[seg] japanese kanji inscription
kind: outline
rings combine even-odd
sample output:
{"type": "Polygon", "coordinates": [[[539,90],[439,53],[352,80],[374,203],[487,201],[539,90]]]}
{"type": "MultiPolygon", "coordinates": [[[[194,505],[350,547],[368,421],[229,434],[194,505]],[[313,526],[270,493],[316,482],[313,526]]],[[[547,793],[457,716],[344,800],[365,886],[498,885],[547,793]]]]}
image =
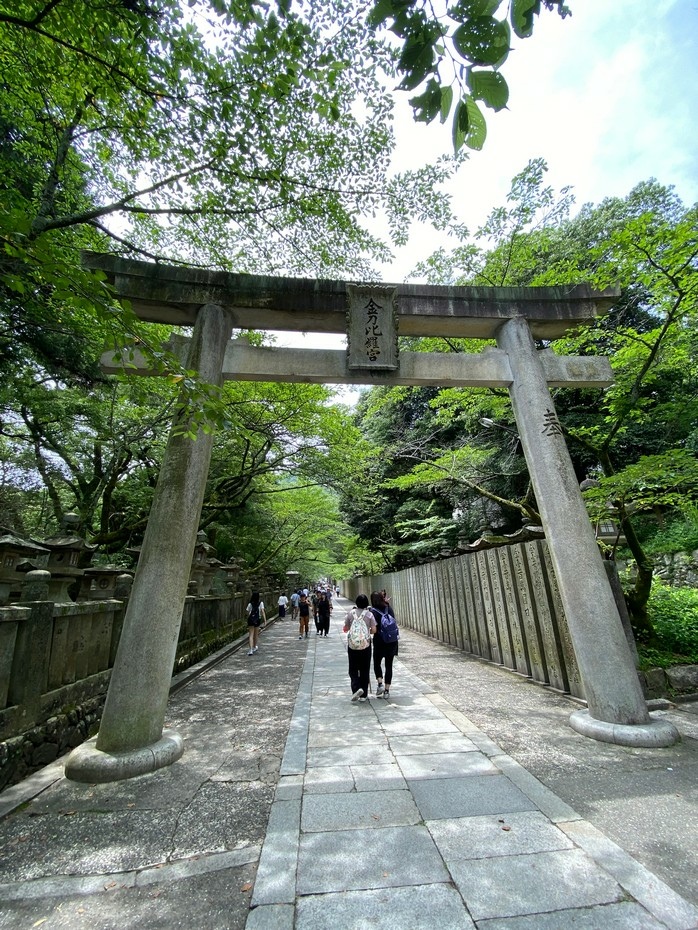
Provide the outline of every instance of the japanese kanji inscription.
{"type": "Polygon", "coordinates": [[[347,302],[348,368],[356,369],[396,370],[399,366],[397,334],[397,289],[393,287],[347,285],[347,302]]]}

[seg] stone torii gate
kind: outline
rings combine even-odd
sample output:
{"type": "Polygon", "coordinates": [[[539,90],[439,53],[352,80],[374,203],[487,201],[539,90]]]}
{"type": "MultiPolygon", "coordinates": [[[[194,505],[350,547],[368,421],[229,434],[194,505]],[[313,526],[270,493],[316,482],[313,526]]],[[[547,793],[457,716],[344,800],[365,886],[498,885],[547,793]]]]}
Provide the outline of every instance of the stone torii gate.
{"type": "MultiPolygon", "coordinates": [[[[623,627],[549,391],[551,386],[604,388],[612,382],[610,363],[603,357],[558,357],[550,350],[537,350],[533,339],[557,339],[570,328],[609,310],[618,291],[593,292],[585,285],[533,288],[503,288],[360,285],[339,281],[262,277],[152,264],[87,253],[84,264],[104,272],[118,294],[142,320],[194,327],[191,339],[175,335],[171,346],[204,382],[219,386],[225,379],[319,383],[504,387],[508,388],[589,707],[571,714],[570,725],[585,736],[625,745],[651,747],[671,745],[679,736],[673,725],[649,716],[623,627]],[[348,334],[347,351],[254,347],[245,340],[230,341],[233,329],[276,330],[348,334]],[[497,344],[476,355],[398,352],[398,334],[495,339],[497,344]]],[[[98,736],[74,750],[66,765],[66,776],[77,781],[104,782],[127,778],[169,765],[183,754],[180,734],[163,729],[174,658],[211,455],[212,437],[200,431],[195,442],[171,431],[159,477],[115,661],[98,736]]],[[[105,370],[154,375],[138,352],[119,366],[107,352],[101,361],[105,370]]]]}

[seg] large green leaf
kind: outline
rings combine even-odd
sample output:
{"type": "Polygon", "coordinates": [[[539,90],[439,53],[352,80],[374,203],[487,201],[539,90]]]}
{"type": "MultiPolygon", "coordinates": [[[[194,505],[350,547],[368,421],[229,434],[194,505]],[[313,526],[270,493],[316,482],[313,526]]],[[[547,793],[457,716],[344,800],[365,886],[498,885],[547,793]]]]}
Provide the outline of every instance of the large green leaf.
{"type": "Polygon", "coordinates": [[[429,123],[442,111],[442,87],[433,79],[429,81],[425,90],[421,95],[409,99],[409,103],[413,107],[415,120],[429,123]]]}
{"type": "Polygon", "coordinates": [[[483,148],[486,138],[487,131],[485,119],[475,101],[469,96],[466,101],[466,106],[468,114],[468,132],[465,142],[468,147],[478,151],[483,148]]]}
{"type": "Polygon", "coordinates": [[[497,67],[505,61],[510,49],[510,26],[504,21],[499,21],[489,16],[483,16],[474,18],[458,27],[453,36],[453,45],[461,56],[476,65],[497,67]]]}
{"type": "Polygon", "coordinates": [[[509,92],[507,82],[499,72],[470,70],[468,74],[468,85],[474,98],[481,100],[489,107],[497,111],[505,108],[508,102],[509,92]]]}
{"type": "Polygon", "coordinates": [[[467,106],[465,100],[461,98],[457,103],[454,112],[452,127],[452,135],[454,151],[457,153],[462,147],[465,142],[467,136],[469,124],[469,118],[467,106]]]}
{"type": "Polygon", "coordinates": [[[454,20],[458,22],[464,22],[474,17],[491,16],[494,14],[501,4],[502,0],[460,0],[448,8],[448,15],[454,20]]]}
{"type": "Polygon", "coordinates": [[[512,0],[510,15],[511,22],[516,35],[521,38],[528,38],[533,32],[534,17],[540,14],[541,0],[512,0]]]}

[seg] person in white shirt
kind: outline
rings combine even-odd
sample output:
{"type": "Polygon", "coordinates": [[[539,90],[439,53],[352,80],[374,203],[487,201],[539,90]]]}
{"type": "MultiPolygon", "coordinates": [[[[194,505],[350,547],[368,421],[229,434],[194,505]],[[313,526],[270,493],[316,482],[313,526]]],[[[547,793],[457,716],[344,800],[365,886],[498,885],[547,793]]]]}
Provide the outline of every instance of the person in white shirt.
{"type": "Polygon", "coordinates": [[[281,593],[278,599],[278,616],[279,620],[283,620],[286,614],[286,610],[289,604],[288,598],[285,593],[281,593]]]}

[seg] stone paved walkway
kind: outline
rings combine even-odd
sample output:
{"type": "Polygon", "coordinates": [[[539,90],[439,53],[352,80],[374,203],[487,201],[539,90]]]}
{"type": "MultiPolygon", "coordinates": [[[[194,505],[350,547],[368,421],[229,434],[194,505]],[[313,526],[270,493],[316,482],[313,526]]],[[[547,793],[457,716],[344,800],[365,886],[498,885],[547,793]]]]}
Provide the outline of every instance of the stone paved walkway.
{"type": "Polygon", "coordinates": [[[405,630],[390,700],[351,704],[339,609],[335,611],[330,638],[299,640],[293,623],[276,623],[264,632],[258,654],[248,658],[245,648],[221,658],[170,699],[167,724],[183,734],[186,754],[175,765],[150,775],[111,785],[79,785],[63,779],[60,762],[0,795],[0,928],[10,930],[292,930],[373,930],[379,924],[394,930],[696,930],[696,716],[674,714],[685,742],[668,750],[628,751],[583,738],[565,724],[573,705],[569,699],[405,630]]]}
{"type": "Polygon", "coordinates": [[[351,703],[342,636],[314,637],[306,660],[256,880],[247,930],[319,930],[327,927],[360,930],[385,923],[398,930],[542,930],[572,927],[648,930],[698,927],[696,910],[613,843],[505,753],[441,695],[399,663],[390,701],[351,703]]]}

